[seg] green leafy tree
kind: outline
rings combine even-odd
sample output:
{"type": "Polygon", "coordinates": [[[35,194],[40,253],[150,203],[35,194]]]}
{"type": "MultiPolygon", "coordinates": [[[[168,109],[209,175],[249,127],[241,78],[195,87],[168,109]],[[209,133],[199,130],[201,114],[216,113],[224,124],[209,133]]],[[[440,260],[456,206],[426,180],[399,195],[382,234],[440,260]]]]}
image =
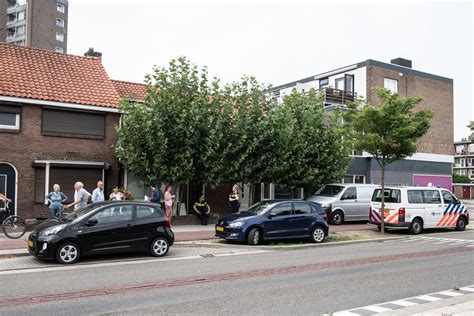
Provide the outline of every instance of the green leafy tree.
{"type": "Polygon", "coordinates": [[[453,183],[469,183],[471,182],[469,176],[463,175],[453,174],[453,183]]]}
{"type": "Polygon", "coordinates": [[[474,142],[474,121],[470,121],[469,125],[467,126],[471,131],[471,135],[469,136],[469,140],[472,142],[474,142]]]}
{"type": "Polygon", "coordinates": [[[342,118],[339,111],[329,112],[325,111],[322,96],[312,89],[305,95],[294,90],[290,95],[285,97],[278,109],[276,123],[279,134],[277,138],[279,144],[284,150],[279,153],[279,165],[276,169],[277,173],[275,179],[276,183],[291,188],[303,187],[306,193],[311,193],[325,183],[339,181],[343,178],[351,159],[350,154],[351,148],[344,139],[344,131],[342,127],[342,118]]]}
{"type": "Polygon", "coordinates": [[[167,68],[154,68],[154,73],[146,77],[148,95],[143,103],[135,102],[122,102],[120,108],[123,114],[121,125],[117,127],[118,139],[116,146],[116,153],[119,160],[131,173],[145,177],[151,181],[160,181],[179,184],[188,183],[194,180],[205,178],[204,171],[200,158],[204,149],[200,144],[202,139],[207,138],[209,121],[207,110],[212,99],[212,88],[218,86],[217,82],[209,85],[207,68],[199,69],[186,58],[182,57],[176,60],[172,60],[167,68]]]}
{"type": "MultiPolygon", "coordinates": [[[[368,104],[364,106],[364,104],[357,102],[349,106],[349,111],[346,112],[345,118],[348,123],[347,126],[350,130],[355,149],[360,150],[364,150],[371,154],[381,167],[381,178],[382,192],[384,192],[385,186],[385,169],[388,164],[408,157],[416,153],[416,145],[418,140],[428,131],[433,113],[429,110],[414,111],[416,106],[423,100],[419,97],[412,97],[403,99],[397,94],[382,88],[375,88],[374,91],[382,103],[376,106],[368,104]]],[[[381,214],[383,214],[385,199],[382,193],[381,214]]],[[[382,219],[381,224],[381,232],[384,233],[384,222],[382,219]]]]}

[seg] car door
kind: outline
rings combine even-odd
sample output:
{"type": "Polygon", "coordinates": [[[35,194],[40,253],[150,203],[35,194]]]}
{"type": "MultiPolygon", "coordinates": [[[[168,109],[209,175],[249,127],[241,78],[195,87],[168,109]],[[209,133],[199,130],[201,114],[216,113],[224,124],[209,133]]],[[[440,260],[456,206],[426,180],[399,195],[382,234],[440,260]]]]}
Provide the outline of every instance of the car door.
{"type": "Polygon", "coordinates": [[[271,209],[265,214],[266,218],[262,224],[263,229],[264,233],[264,238],[268,239],[272,239],[290,237],[294,236],[294,231],[295,229],[290,220],[292,217],[292,203],[289,202],[285,203],[278,204],[271,209]]]}
{"type": "Polygon", "coordinates": [[[314,215],[312,207],[309,203],[299,202],[293,202],[293,215],[290,221],[295,230],[294,231],[294,236],[309,236],[311,232],[312,224],[314,219],[314,215]]]}
{"type": "Polygon", "coordinates": [[[344,211],[344,216],[345,220],[353,220],[358,217],[359,210],[358,212],[357,195],[357,191],[355,186],[351,186],[346,188],[346,189],[341,196],[339,204],[344,211]]]}
{"type": "Polygon", "coordinates": [[[112,205],[101,209],[84,221],[80,226],[80,231],[79,239],[81,240],[83,252],[87,254],[124,251],[132,249],[133,245],[133,235],[131,234],[133,206],[129,204],[127,205],[112,205]],[[88,227],[87,223],[90,219],[97,220],[96,224],[88,227]]]}
{"type": "Polygon", "coordinates": [[[442,217],[443,212],[443,208],[440,191],[437,189],[426,189],[422,190],[424,202],[424,219],[423,217],[424,224],[424,228],[431,228],[436,227],[436,223],[440,221],[442,217]]]}
{"type": "Polygon", "coordinates": [[[453,227],[456,225],[459,214],[465,209],[453,194],[446,190],[441,190],[443,200],[442,213],[437,220],[435,225],[438,227],[453,227]]]}

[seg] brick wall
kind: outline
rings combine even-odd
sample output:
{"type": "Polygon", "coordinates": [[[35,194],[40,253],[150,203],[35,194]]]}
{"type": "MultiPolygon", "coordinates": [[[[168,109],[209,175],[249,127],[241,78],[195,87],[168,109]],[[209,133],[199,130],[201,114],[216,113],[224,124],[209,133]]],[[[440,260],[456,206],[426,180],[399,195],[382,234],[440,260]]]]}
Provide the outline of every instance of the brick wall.
{"type": "MultiPolygon", "coordinates": [[[[367,70],[367,87],[384,86],[384,78],[388,78],[398,80],[398,91],[401,97],[421,96],[423,100],[416,108],[416,110],[425,109],[429,109],[434,112],[434,116],[431,121],[431,126],[426,135],[422,137],[418,144],[418,152],[426,153],[454,155],[453,144],[454,140],[453,129],[453,85],[449,83],[419,76],[412,75],[405,73],[401,76],[398,74],[401,72],[370,65],[367,70]]],[[[377,104],[380,102],[370,89],[367,93],[367,101],[372,104],[377,104]]]]}
{"type": "MultiPolygon", "coordinates": [[[[15,166],[18,172],[17,213],[27,218],[42,217],[47,213],[47,207],[43,204],[35,204],[34,199],[34,180],[35,170],[32,166],[33,160],[42,159],[90,161],[96,161],[108,163],[112,168],[106,173],[106,182],[111,186],[119,183],[119,167],[114,152],[113,146],[117,139],[115,127],[119,120],[119,114],[110,113],[106,114],[106,126],[105,139],[101,140],[93,139],[72,138],[52,136],[42,136],[41,131],[41,105],[23,105],[20,124],[20,133],[10,133],[0,132],[0,148],[2,148],[1,161],[9,162],[15,166]]],[[[71,185],[80,179],[71,179],[71,185]]]]}

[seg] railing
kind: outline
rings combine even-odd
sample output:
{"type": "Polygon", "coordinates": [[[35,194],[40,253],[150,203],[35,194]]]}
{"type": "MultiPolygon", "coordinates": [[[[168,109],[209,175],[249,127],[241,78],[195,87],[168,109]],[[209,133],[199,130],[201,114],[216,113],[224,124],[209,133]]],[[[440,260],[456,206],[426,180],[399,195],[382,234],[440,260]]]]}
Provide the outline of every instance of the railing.
{"type": "Polygon", "coordinates": [[[357,93],[353,92],[336,89],[328,87],[327,88],[323,88],[318,91],[325,93],[324,94],[324,103],[327,104],[339,104],[343,105],[347,103],[348,102],[352,102],[356,100],[357,98],[357,93]]]}

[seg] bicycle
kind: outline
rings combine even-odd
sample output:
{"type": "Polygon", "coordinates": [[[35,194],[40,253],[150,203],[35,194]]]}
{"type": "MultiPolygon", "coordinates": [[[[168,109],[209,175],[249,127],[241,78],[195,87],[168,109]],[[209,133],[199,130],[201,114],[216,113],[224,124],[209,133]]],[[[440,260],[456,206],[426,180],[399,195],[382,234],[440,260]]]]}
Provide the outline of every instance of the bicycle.
{"type": "Polygon", "coordinates": [[[5,206],[4,210],[7,214],[5,218],[2,223],[2,228],[3,232],[8,238],[13,239],[18,239],[22,237],[26,232],[27,227],[26,225],[26,221],[22,218],[16,215],[10,213],[10,209],[9,204],[12,200],[5,200],[5,206]]]}

